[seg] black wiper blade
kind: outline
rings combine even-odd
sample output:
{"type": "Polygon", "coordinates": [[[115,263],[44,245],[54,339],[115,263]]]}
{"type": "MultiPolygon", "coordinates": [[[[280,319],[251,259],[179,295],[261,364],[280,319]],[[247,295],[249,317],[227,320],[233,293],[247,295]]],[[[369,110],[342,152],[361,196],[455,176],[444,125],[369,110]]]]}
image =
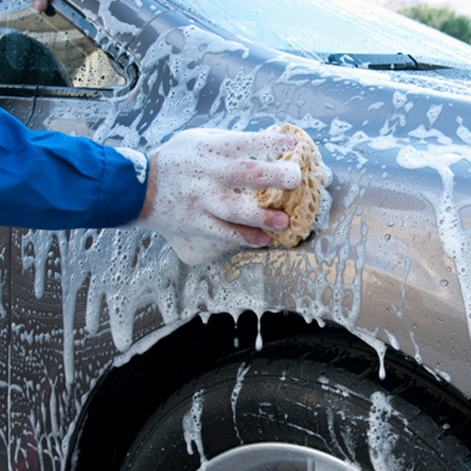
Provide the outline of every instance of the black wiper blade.
{"type": "Polygon", "coordinates": [[[401,53],[395,54],[359,54],[337,53],[329,56],[327,60],[329,64],[351,67],[379,70],[428,70],[445,69],[450,67],[442,64],[437,64],[426,62],[419,62],[410,55],[401,53]]]}

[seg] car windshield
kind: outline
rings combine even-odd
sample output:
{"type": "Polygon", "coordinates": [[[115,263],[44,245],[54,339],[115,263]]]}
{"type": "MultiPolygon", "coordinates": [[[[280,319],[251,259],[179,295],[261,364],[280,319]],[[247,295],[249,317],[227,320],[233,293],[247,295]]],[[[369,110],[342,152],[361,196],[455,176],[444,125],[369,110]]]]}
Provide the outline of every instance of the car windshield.
{"type": "Polygon", "coordinates": [[[416,56],[433,58],[437,61],[470,63],[471,51],[470,46],[373,4],[359,0],[237,0],[237,2],[228,2],[224,0],[173,0],[174,4],[183,9],[199,20],[216,26],[246,39],[283,51],[307,56],[323,58],[326,54],[337,53],[376,54],[393,54],[402,53],[416,56]]]}

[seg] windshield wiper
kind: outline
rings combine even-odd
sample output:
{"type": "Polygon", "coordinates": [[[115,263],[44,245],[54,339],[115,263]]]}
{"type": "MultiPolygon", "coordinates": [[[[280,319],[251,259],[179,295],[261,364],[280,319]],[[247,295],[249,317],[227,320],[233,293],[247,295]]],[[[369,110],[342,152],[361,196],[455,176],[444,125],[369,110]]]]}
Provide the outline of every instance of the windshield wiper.
{"type": "Polygon", "coordinates": [[[401,53],[395,54],[359,54],[337,53],[329,55],[327,60],[329,64],[351,67],[379,70],[428,70],[445,69],[451,67],[441,64],[436,64],[428,62],[419,62],[410,55],[401,53]]]}

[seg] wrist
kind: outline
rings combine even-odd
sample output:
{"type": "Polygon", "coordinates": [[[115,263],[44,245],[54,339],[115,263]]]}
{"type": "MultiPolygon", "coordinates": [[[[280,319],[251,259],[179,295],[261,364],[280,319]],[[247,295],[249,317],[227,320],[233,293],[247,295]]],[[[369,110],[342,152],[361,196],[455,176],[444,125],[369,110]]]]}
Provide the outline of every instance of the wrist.
{"type": "Polygon", "coordinates": [[[148,171],[147,186],[145,198],[144,203],[139,216],[139,220],[147,219],[152,212],[153,207],[157,190],[157,169],[156,156],[154,155],[149,157],[148,163],[149,167],[148,171]]]}

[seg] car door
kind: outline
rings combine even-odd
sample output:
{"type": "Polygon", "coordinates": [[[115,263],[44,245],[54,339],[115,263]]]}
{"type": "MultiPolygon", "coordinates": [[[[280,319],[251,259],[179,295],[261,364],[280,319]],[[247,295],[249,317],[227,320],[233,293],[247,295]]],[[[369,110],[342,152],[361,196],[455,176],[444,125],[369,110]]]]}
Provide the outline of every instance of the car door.
{"type": "Polygon", "coordinates": [[[11,229],[0,226],[0,342],[3,347],[0,350],[0,471],[7,471],[8,420],[9,420],[8,407],[8,365],[9,351],[7,347],[8,340],[10,336],[10,284],[9,280],[11,253],[11,229]]]}
{"type": "MultiPolygon", "coordinates": [[[[69,274],[63,273],[60,261],[66,258],[67,233],[0,228],[0,337],[5,348],[0,349],[0,471],[29,469],[58,470],[67,451],[61,444],[73,416],[85,393],[79,378],[75,378],[73,387],[65,378],[66,365],[73,362],[64,350],[64,295],[62,280],[69,274]],[[35,237],[36,245],[30,242],[33,232],[35,237]]],[[[123,94],[134,80],[122,69],[89,38],[99,36],[112,52],[114,40],[82,17],[66,3],[55,2],[56,15],[50,16],[37,12],[29,2],[4,2],[0,7],[0,105],[31,128],[56,130],[75,135],[99,137],[99,130],[114,113],[114,98],[123,94]]],[[[78,301],[69,306],[73,311],[82,312],[78,301]]]]}

